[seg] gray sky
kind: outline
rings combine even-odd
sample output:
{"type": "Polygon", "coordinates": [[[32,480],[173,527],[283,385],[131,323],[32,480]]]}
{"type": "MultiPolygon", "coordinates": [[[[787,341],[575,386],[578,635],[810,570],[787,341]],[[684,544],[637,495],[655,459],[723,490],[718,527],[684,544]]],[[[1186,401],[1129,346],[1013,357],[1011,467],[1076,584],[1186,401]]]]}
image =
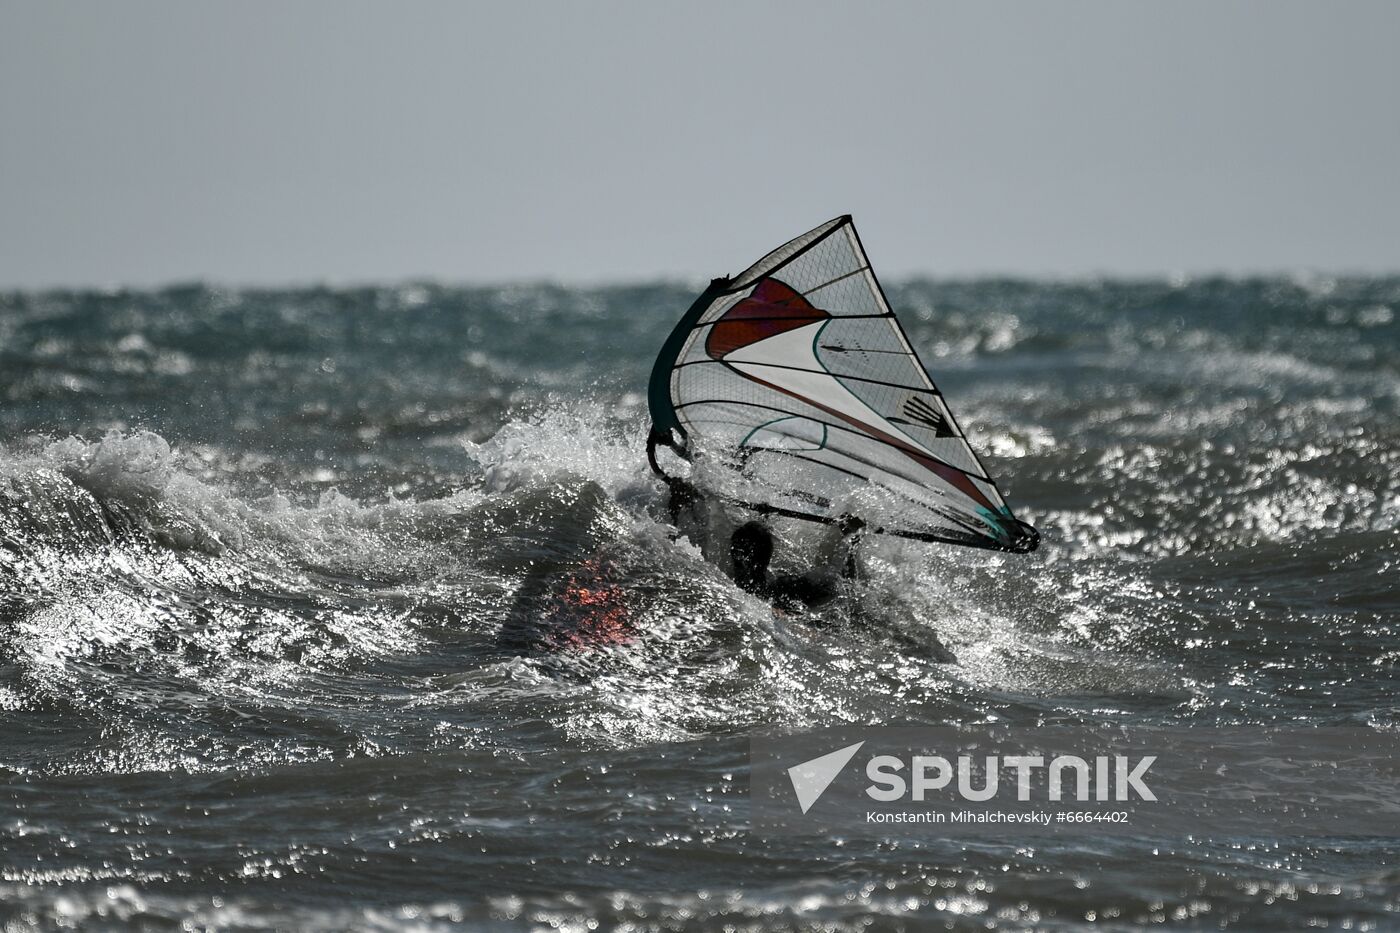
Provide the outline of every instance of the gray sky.
{"type": "Polygon", "coordinates": [[[535,278],[592,281],[735,272],[778,243],[836,214],[852,212],[881,274],[1051,274],[1400,269],[1400,3],[733,3],[52,3],[0,0],[0,286],[149,284],[200,278],[233,283],[352,282],[424,277],[453,281],[535,278]]]}

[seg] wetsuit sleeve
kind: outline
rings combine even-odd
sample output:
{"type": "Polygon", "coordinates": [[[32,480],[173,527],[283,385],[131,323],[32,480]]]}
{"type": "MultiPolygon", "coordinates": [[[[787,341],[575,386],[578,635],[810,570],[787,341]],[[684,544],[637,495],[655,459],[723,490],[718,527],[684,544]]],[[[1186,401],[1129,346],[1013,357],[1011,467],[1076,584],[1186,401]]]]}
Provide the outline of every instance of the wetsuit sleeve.
{"type": "Polygon", "coordinates": [[[839,577],[847,579],[864,579],[864,573],[857,558],[856,545],[860,538],[860,530],[864,525],[860,525],[849,532],[842,528],[841,534],[828,534],[823,541],[817,554],[816,565],[813,574],[819,577],[839,577]]]}
{"type": "Polygon", "coordinates": [[[702,497],[697,488],[685,480],[668,476],[662,476],[668,487],[668,507],[672,524],[679,526],[683,513],[689,513],[690,518],[698,522],[703,522],[703,517],[700,513],[702,497]]]}

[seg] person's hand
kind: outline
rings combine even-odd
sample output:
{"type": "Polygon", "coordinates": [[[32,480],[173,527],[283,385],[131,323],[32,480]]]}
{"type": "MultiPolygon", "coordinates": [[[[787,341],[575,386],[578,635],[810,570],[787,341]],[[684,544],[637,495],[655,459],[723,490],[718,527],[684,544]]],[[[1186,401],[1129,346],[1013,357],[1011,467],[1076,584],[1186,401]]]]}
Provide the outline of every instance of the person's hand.
{"type": "Polygon", "coordinates": [[[858,533],[865,528],[865,522],[859,518],[849,513],[844,513],[838,518],[837,525],[838,529],[843,536],[850,536],[858,533]]]}
{"type": "Polygon", "coordinates": [[[676,477],[665,476],[664,478],[669,490],[672,508],[687,508],[699,501],[701,497],[699,489],[687,481],[676,477]]]}

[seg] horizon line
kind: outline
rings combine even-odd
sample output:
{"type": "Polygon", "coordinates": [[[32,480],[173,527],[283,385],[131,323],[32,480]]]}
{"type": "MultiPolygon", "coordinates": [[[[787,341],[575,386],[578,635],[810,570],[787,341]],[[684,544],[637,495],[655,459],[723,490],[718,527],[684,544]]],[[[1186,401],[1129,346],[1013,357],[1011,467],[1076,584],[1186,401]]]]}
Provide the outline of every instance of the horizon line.
{"type": "MultiPolygon", "coordinates": [[[[703,287],[712,277],[660,272],[654,276],[553,277],[546,275],[475,279],[413,274],[363,278],[326,276],[292,280],[271,278],[239,281],[211,276],[175,277],[158,281],[96,282],[27,284],[0,283],[0,295],[58,293],[90,293],[157,292],[193,288],[233,292],[380,289],[423,287],[458,289],[546,287],[595,290],[644,286],[703,287]]],[[[1049,272],[1025,271],[912,272],[881,275],[884,282],[893,285],[920,283],[946,284],[998,282],[1056,285],[1167,283],[1175,287],[1202,281],[1290,281],[1301,284],[1313,281],[1382,280],[1400,278],[1400,266],[1387,270],[1359,268],[1225,269],[1137,272],[1049,272]]]]}

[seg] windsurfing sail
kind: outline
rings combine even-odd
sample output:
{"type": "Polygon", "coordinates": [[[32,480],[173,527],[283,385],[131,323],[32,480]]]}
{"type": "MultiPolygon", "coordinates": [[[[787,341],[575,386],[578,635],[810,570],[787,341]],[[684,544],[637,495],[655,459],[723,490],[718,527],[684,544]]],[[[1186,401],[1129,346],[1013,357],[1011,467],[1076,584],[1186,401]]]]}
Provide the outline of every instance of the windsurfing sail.
{"type": "Polygon", "coordinates": [[[845,512],[876,518],[875,530],[905,537],[1017,552],[1034,550],[1039,534],[1015,516],[969,444],[945,400],[917,356],[878,283],[849,215],[820,225],[771,252],[737,277],[715,279],[674,328],[656,360],[648,390],[652,423],[648,458],[659,473],[655,445],[667,445],[688,460],[702,452],[732,466],[742,492],[725,497],[757,511],[835,524],[845,512]]]}

